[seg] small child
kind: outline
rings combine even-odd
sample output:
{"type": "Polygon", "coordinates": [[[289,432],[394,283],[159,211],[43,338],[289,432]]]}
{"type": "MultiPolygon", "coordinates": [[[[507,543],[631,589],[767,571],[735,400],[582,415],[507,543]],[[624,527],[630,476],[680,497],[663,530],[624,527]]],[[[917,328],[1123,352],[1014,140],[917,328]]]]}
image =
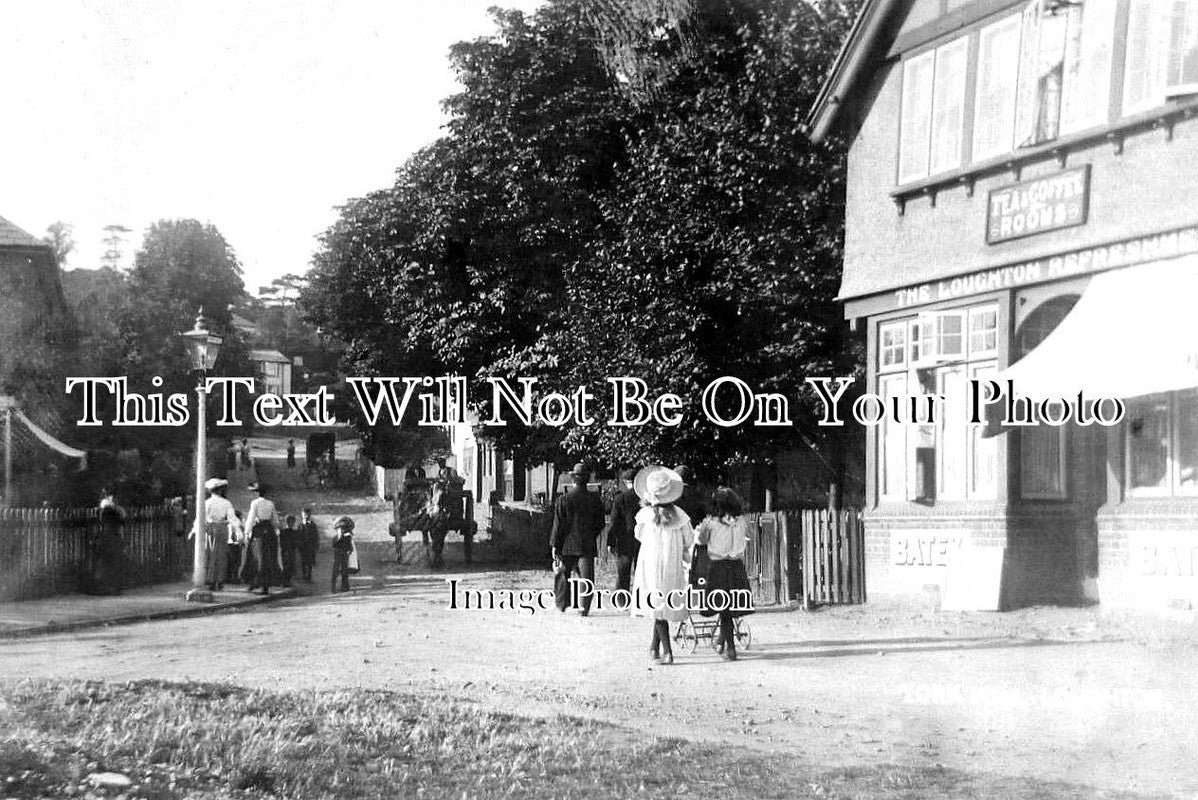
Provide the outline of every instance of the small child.
{"type": "Polygon", "coordinates": [[[313,519],[310,508],[303,508],[299,531],[299,547],[302,576],[307,582],[311,582],[317,553],[319,548],[319,532],[313,519]]]}
{"type": "Polygon", "coordinates": [[[332,592],[349,591],[350,554],[354,552],[353,532],[355,525],[353,520],[347,516],[341,516],[334,523],[335,532],[332,545],[333,555],[332,592]],[[340,587],[338,587],[338,577],[340,577],[340,587]]]}
{"type": "Polygon", "coordinates": [[[283,587],[290,587],[295,566],[299,541],[300,533],[296,526],[296,517],[292,514],[285,516],[285,525],[280,531],[279,539],[282,582],[283,587]]]}

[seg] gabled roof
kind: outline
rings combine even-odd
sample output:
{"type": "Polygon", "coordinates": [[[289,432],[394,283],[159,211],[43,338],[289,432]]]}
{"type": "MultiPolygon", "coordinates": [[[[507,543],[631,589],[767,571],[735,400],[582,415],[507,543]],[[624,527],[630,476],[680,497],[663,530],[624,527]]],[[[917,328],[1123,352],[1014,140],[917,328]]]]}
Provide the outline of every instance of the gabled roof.
{"type": "Polygon", "coordinates": [[[0,217],[0,246],[31,247],[45,247],[47,243],[38,239],[2,217],[0,217]]]}
{"type": "Polygon", "coordinates": [[[290,363],[290,359],[280,352],[272,349],[259,349],[249,351],[249,357],[251,361],[266,362],[275,362],[290,363]]]}
{"type": "Polygon", "coordinates": [[[901,0],[866,0],[845,41],[810,111],[806,122],[810,137],[817,142],[823,140],[832,129],[845,99],[854,89],[868,66],[870,56],[879,45],[897,8],[907,5],[901,0]]]}

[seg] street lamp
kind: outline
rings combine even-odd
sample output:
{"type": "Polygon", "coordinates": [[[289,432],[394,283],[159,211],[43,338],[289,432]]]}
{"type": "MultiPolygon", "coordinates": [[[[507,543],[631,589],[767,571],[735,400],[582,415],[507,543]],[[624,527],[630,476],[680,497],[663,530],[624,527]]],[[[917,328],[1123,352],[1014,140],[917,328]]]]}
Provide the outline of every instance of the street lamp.
{"type": "Polygon", "coordinates": [[[205,551],[206,533],[205,501],[206,441],[206,400],[205,383],[206,373],[212,369],[217,359],[223,340],[206,329],[201,309],[196,318],[194,328],[181,334],[187,346],[191,365],[197,376],[198,421],[196,447],[195,526],[193,579],[193,590],[187,593],[187,599],[200,601],[212,599],[206,590],[206,555],[205,551]]]}

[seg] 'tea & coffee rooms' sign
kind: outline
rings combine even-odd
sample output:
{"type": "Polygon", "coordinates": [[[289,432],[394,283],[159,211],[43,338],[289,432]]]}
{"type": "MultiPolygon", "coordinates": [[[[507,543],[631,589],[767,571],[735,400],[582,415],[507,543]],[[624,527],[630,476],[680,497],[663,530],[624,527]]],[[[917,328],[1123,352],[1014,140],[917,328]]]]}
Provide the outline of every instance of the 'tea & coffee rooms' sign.
{"type": "Polygon", "coordinates": [[[1088,165],[1082,165],[1039,178],[994,189],[989,192],[987,212],[986,243],[993,244],[1041,233],[1084,224],[1087,219],[1090,169],[1088,165]]]}

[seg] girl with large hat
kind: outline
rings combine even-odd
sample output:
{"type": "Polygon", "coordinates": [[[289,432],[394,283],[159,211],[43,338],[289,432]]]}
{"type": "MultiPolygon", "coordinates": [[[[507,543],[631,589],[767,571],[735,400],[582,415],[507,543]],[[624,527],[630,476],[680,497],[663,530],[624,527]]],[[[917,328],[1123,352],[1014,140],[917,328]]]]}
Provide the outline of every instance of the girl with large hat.
{"type": "Polygon", "coordinates": [[[687,600],[688,578],[694,535],[689,518],[675,503],[682,494],[684,481],[675,471],[661,466],[650,466],[641,470],[634,479],[634,489],[644,505],[635,518],[635,538],[641,543],[633,581],[631,611],[632,616],[654,618],[654,627],[650,655],[653,660],[673,664],[669,622],[688,619],[687,600]]]}

